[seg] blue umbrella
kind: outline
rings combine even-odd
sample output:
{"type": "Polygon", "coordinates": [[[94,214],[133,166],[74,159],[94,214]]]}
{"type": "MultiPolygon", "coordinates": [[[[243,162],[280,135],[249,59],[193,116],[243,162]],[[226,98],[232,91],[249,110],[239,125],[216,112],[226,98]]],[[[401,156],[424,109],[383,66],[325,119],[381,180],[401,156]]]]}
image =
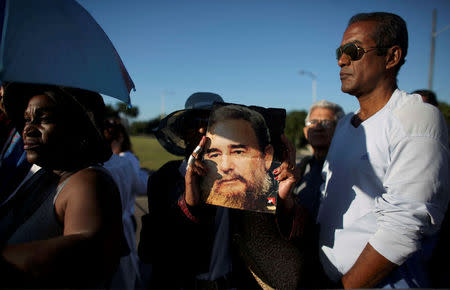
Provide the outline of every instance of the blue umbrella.
{"type": "Polygon", "coordinates": [[[134,88],[134,84],[116,50],[107,35],[88,12],[74,0],[0,0],[0,27],[1,31],[0,46],[0,81],[57,85],[80,88],[104,94],[113,97],[130,104],[130,91],[134,88]]]}

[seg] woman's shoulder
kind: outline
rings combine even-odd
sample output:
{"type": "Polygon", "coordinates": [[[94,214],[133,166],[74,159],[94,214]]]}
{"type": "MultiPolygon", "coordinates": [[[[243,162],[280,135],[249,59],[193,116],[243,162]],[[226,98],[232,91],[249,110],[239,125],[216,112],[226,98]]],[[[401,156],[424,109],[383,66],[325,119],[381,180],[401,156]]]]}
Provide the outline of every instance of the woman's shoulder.
{"type": "Polygon", "coordinates": [[[93,213],[103,215],[107,213],[107,215],[121,215],[121,204],[119,192],[116,185],[110,176],[105,170],[98,168],[84,168],[72,174],[66,179],[61,181],[59,191],[54,201],[55,211],[60,220],[64,221],[67,213],[71,212],[73,216],[85,215],[86,213],[91,214],[93,213]]]}
{"type": "Polygon", "coordinates": [[[105,182],[109,183],[110,182],[114,183],[114,182],[111,175],[107,169],[99,165],[95,165],[87,168],[82,169],[74,173],[70,178],[74,180],[75,181],[88,181],[105,182]]]}
{"type": "Polygon", "coordinates": [[[116,184],[107,170],[100,166],[96,166],[92,167],[86,168],[77,171],[73,173],[68,177],[60,183],[60,187],[59,189],[61,197],[69,198],[71,193],[75,193],[77,198],[85,198],[89,196],[95,195],[106,194],[111,194],[118,191],[116,184]]]}

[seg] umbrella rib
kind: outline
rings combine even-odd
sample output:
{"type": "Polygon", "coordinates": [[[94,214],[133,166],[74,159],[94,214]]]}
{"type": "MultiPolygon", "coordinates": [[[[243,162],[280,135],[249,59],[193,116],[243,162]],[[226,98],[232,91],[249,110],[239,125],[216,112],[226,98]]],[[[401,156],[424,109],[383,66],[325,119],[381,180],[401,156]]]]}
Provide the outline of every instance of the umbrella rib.
{"type": "Polygon", "coordinates": [[[1,29],[0,49],[0,74],[3,73],[4,67],[4,60],[3,62],[4,57],[5,41],[7,25],[8,21],[9,11],[9,0],[5,0],[0,2],[3,6],[2,8],[4,12],[3,15],[3,21],[1,29]]]}

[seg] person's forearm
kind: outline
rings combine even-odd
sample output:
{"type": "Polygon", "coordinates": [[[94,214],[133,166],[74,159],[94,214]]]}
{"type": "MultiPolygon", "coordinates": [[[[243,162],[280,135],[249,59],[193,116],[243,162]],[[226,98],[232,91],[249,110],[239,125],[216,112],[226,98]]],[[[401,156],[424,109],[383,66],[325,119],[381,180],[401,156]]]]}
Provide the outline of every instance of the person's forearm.
{"type": "Polygon", "coordinates": [[[286,196],[278,196],[278,205],[279,213],[283,215],[291,215],[294,209],[296,203],[292,195],[293,194],[290,194],[286,196]]]}
{"type": "Polygon", "coordinates": [[[290,240],[294,242],[299,242],[306,239],[312,239],[315,234],[314,229],[314,225],[309,213],[305,208],[298,204],[294,203],[293,207],[283,213],[282,210],[277,209],[277,215],[276,220],[279,231],[281,236],[285,239],[290,240]]]}
{"type": "Polygon", "coordinates": [[[96,238],[88,237],[81,235],[71,235],[58,237],[47,240],[38,241],[14,245],[5,246],[2,250],[1,254],[5,263],[23,273],[23,277],[28,280],[53,285],[58,285],[58,281],[64,281],[64,285],[76,285],[81,281],[91,280],[93,273],[97,272],[100,276],[102,271],[98,271],[98,267],[106,266],[102,252],[101,243],[96,238]]]}
{"type": "Polygon", "coordinates": [[[189,220],[195,223],[199,223],[199,218],[195,213],[195,212],[194,208],[199,206],[193,206],[189,204],[188,203],[186,199],[186,194],[184,194],[180,196],[177,203],[179,208],[182,212],[183,215],[189,220]],[[194,214],[193,212],[194,210],[194,214]]]}
{"type": "Polygon", "coordinates": [[[368,243],[352,267],[342,278],[342,283],[345,288],[372,288],[376,286],[388,276],[397,266],[397,265],[391,262],[379,253],[368,243]]]}
{"type": "Polygon", "coordinates": [[[178,214],[173,215],[182,217],[182,219],[177,221],[176,224],[181,224],[184,228],[186,225],[187,220],[189,225],[190,223],[201,224],[210,224],[214,222],[216,208],[215,206],[211,206],[207,204],[200,204],[195,206],[187,205],[184,194],[179,197],[178,202],[178,211],[177,209],[178,214]]]}

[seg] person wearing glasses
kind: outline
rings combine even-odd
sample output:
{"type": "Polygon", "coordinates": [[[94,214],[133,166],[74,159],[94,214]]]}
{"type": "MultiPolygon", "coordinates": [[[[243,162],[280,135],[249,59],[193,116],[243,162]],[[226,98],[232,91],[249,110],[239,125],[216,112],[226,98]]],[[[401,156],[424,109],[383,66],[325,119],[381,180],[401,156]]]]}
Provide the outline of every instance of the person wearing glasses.
{"type": "Polygon", "coordinates": [[[397,78],[401,66],[405,63],[408,47],[408,34],[405,21],[397,15],[384,12],[359,13],[351,18],[343,35],[341,45],[337,50],[337,63],[340,68],[341,91],[357,97],[360,107],[356,112],[348,114],[339,121],[321,173],[325,178],[317,220],[320,227],[319,242],[320,261],[327,277],[345,288],[421,287],[426,289],[430,285],[426,266],[449,201],[449,155],[447,130],[444,118],[437,108],[424,104],[419,95],[412,95],[397,88],[397,78]]]}
{"type": "Polygon", "coordinates": [[[329,149],[336,125],[339,119],[346,115],[340,105],[325,100],[321,100],[312,104],[305,119],[305,126],[303,129],[305,137],[311,146],[312,150],[312,155],[305,156],[297,165],[300,171],[302,177],[295,187],[294,192],[298,202],[309,209],[311,216],[315,221],[320,201],[320,187],[323,182],[321,173],[324,161],[329,149]]]}

